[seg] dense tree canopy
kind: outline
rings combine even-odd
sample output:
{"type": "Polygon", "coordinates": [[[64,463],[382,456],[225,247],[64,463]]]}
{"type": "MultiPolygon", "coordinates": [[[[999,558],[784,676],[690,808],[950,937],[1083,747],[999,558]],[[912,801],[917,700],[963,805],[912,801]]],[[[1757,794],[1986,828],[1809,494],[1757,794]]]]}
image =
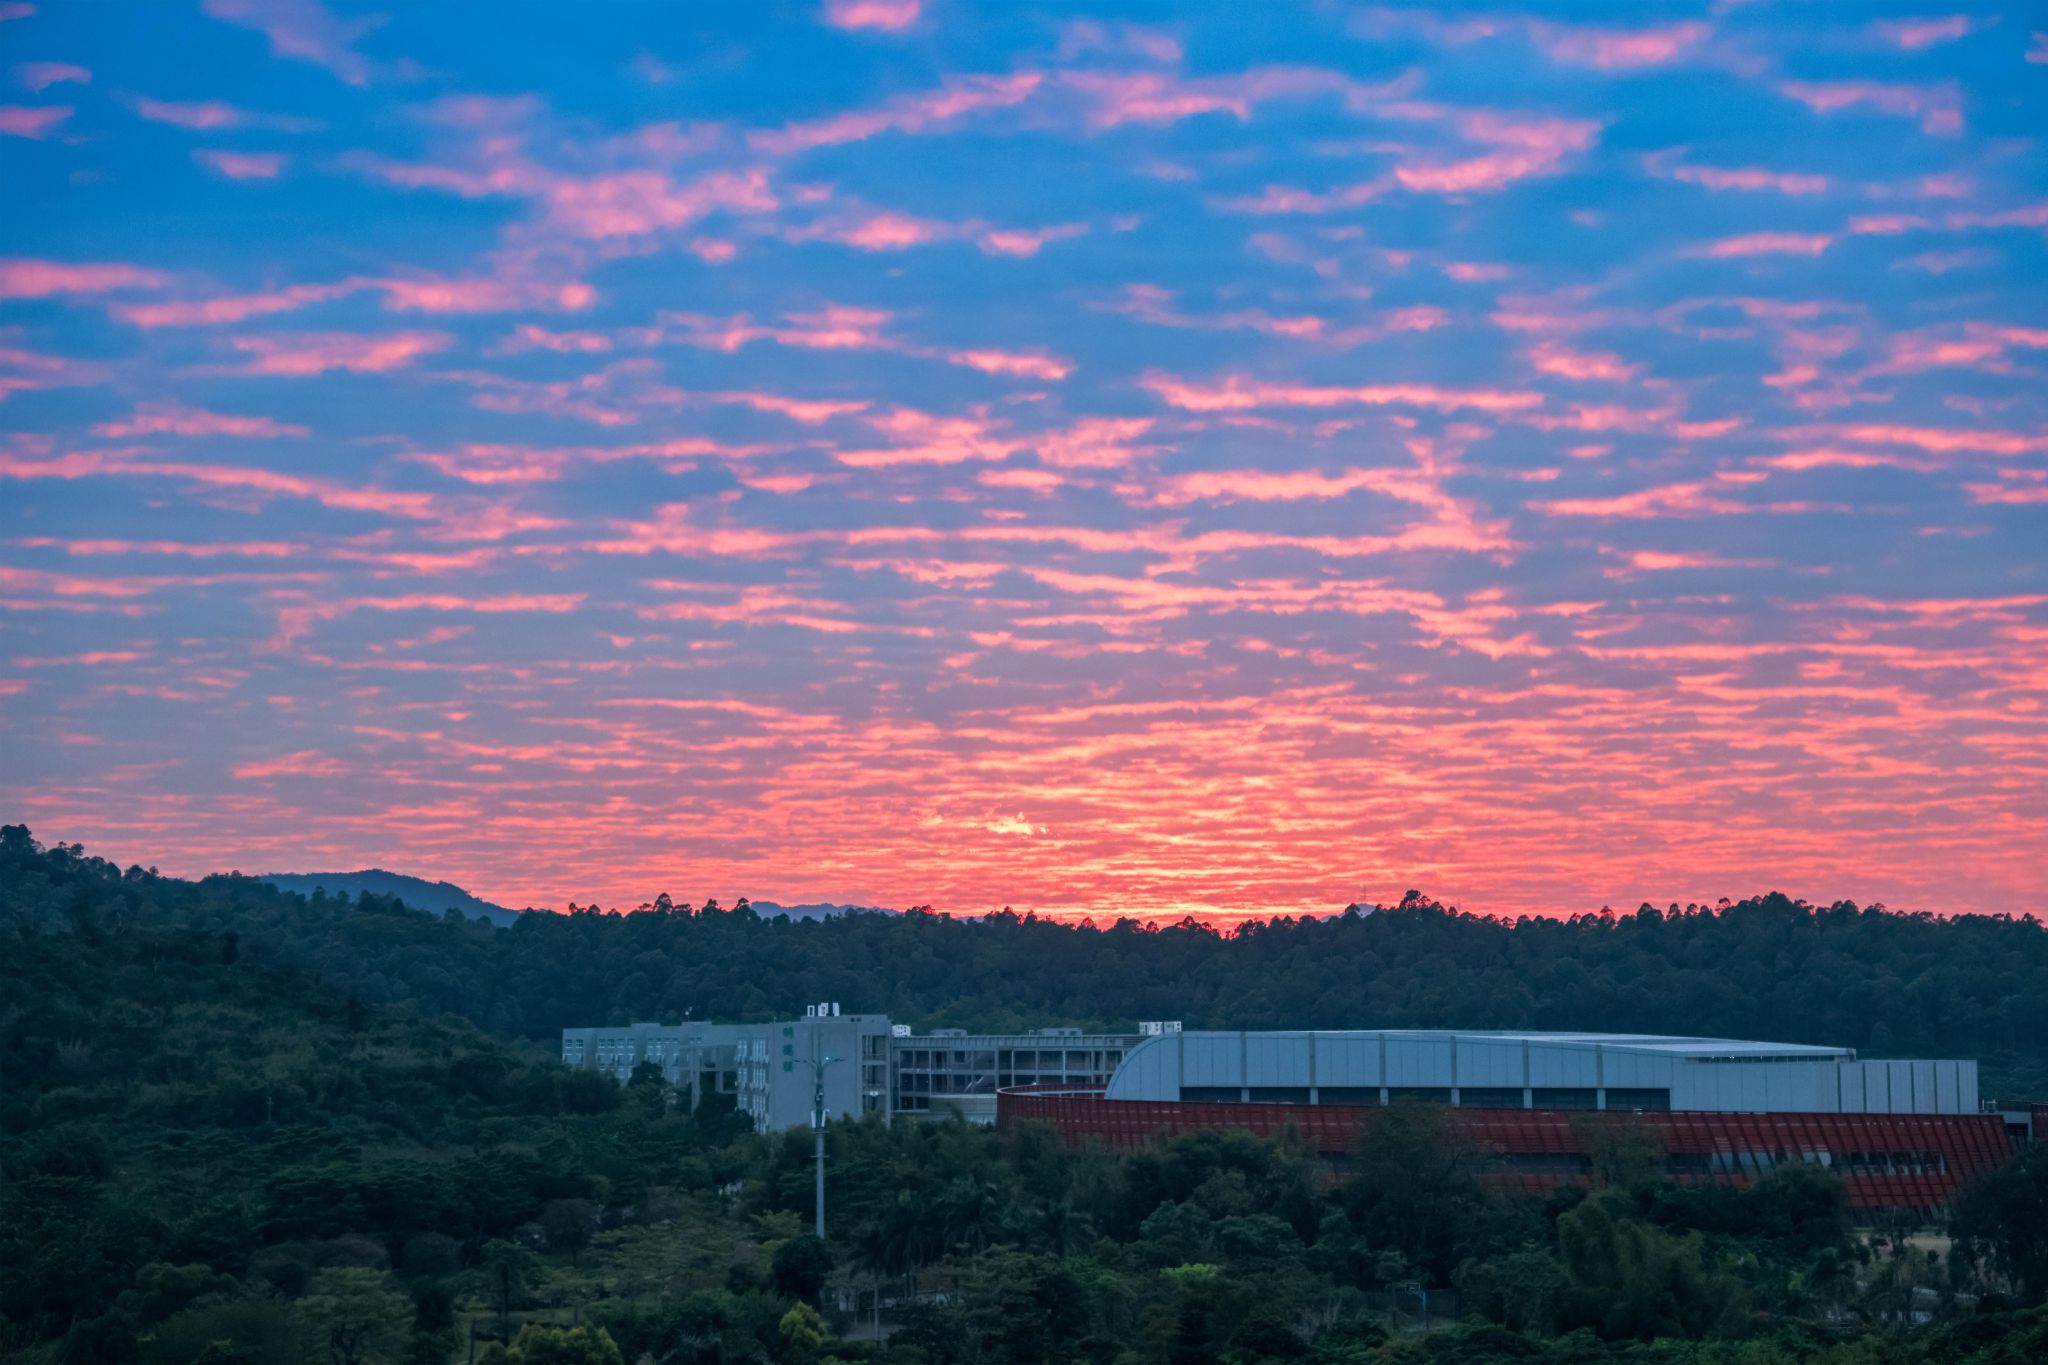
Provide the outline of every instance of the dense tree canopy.
{"type": "Polygon", "coordinates": [[[1990,1084],[2048,1090],[2048,930],[2031,917],[1904,915],[1842,902],[1821,908],[1773,894],[1730,904],[1508,921],[1458,912],[1419,895],[1371,913],[1247,924],[1229,934],[1206,925],[1078,924],[1005,914],[972,921],[919,913],[762,921],[748,907],[687,909],[662,896],[637,910],[523,915],[512,929],[409,912],[392,900],[308,901],[239,875],[184,882],[112,865],[65,844],[40,852],[18,825],[0,837],[0,917],[28,923],[170,924],[238,936],[243,952],[307,968],[361,1000],[463,1015],[498,1033],[545,1040],[565,1026],[690,1018],[753,1020],[787,1016],[808,1000],[831,999],[918,1025],[999,1029],[1056,1024],[1127,1027],[1140,1018],[1177,1018],[1203,1028],[1396,1027],[1541,1028],[1697,1033],[1850,1046],[1874,1055],[1986,1057],[1990,1084]]]}
{"type": "Polygon", "coordinates": [[[1884,1022],[1898,1045],[2037,1058],[2043,1040],[2013,1033],[2041,1004],[1978,988],[1940,1009],[1912,1010],[1922,982],[1982,971],[2019,983],[2040,973],[2040,928],[2025,920],[1953,923],[1768,902],[1691,915],[1506,926],[1415,903],[1387,913],[1219,936],[1198,927],[1083,929],[1010,918],[975,925],[916,915],[815,924],[762,923],[742,911],[545,917],[505,931],[371,903],[310,903],[237,877],[186,883],[34,845],[17,826],[0,833],[0,1361],[230,1365],[497,1362],[950,1365],[1293,1365],[1603,1361],[1695,1365],[2005,1365],[2048,1353],[2039,1218],[2047,1166],[2033,1149],[1963,1199],[1952,1256],[1906,1227],[1853,1230],[1838,1180],[1818,1168],[1784,1167],[1747,1189],[1672,1185],[1626,1149],[1596,1161],[1593,1185],[1538,1200],[1491,1179],[1493,1153],[1459,1145],[1436,1109],[1396,1107],[1335,1170],[1298,1142],[1206,1133],[1131,1155],[1064,1146],[1048,1130],[866,1120],[830,1128],[831,1241],[811,1239],[811,1135],[757,1136],[725,1105],[689,1113],[649,1067],[624,1086],[561,1065],[529,1037],[543,1008],[573,1018],[663,1015],[667,991],[701,991],[702,1013],[766,1013],[872,966],[879,1005],[928,1023],[1125,1022],[1119,1009],[1253,1025],[1303,1013],[1320,1022],[1505,1022],[1651,1027],[1664,1009],[1650,983],[1722,975],[1778,1013],[1730,1030],[1812,1036],[1839,1005],[1790,988],[1794,961],[1896,980],[1884,1022]],[[1484,983],[1571,965],[1584,1014],[1552,1019],[1545,989],[1508,1008],[1472,995],[1484,983]],[[1342,982],[1319,957],[1373,964],[1366,980],[1342,982]],[[1159,1007],[1175,991],[1215,1012],[1159,1007]],[[623,996],[605,967],[645,978],[623,996]]]}

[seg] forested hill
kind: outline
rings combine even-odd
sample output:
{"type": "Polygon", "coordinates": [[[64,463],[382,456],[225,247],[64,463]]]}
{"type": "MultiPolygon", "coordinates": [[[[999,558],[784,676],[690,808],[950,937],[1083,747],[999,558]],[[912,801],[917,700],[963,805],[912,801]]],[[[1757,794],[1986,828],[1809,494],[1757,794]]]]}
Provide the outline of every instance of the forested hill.
{"type": "Polygon", "coordinates": [[[1994,1060],[1987,1084],[2041,1088],[2048,1077],[2048,930],[2030,916],[1936,918],[1840,904],[1820,908],[1773,895],[1713,907],[1510,921],[1461,913],[1416,895],[1381,913],[1249,924],[1228,935],[1197,923],[1081,925],[1003,914],[972,922],[916,912],[800,921],[763,918],[744,906],[524,915],[510,928],[420,913],[375,897],[312,914],[305,900],[250,877],[220,876],[190,883],[92,858],[76,845],[37,846],[23,826],[0,831],[0,932],[168,925],[236,935],[243,954],[307,969],[368,1003],[413,1002],[427,1012],[455,1012],[503,1034],[545,1039],[565,1025],[692,1018],[771,1019],[823,998],[920,1025],[999,1029],[1057,1024],[1126,1027],[1140,1018],[1183,1019],[1190,1028],[1431,1027],[1575,1029],[1699,1033],[1852,1046],[1874,1055],[1964,1055],[1994,1060]]]}
{"type": "Polygon", "coordinates": [[[349,873],[267,873],[259,879],[279,888],[311,897],[317,894],[335,898],[357,899],[366,894],[376,897],[397,898],[412,908],[438,914],[452,909],[470,918],[482,919],[499,926],[509,926],[523,912],[487,902],[446,881],[432,881],[375,868],[349,873]]]}

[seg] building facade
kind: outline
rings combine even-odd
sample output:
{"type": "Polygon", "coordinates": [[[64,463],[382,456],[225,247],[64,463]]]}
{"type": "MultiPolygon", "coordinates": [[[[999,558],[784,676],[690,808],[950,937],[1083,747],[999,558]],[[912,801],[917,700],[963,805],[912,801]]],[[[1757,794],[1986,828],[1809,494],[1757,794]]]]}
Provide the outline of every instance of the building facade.
{"type": "MultiPolygon", "coordinates": [[[[596,1069],[624,1083],[642,1062],[656,1065],[669,1083],[689,1088],[693,1107],[711,1093],[730,1094],[762,1133],[809,1126],[817,1101],[818,1072],[822,1069],[827,1119],[878,1113],[886,1119],[959,1116],[982,1124],[996,1121],[997,1092],[1006,1086],[1044,1084],[1104,1087],[1141,1034],[1090,1035],[1072,1027],[984,1036],[947,1028],[920,1035],[880,1014],[848,1014],[828,1002],[807,1007],[804,1017],[762,1024],[651,1024],[562,1030],[562,1060],[566,1065],[596,1069]]],[[[1175,1025],[1147,1025],[1162,1035],[1175,1025]]]]}
{"type": "Polygon", "coordinates": [[[1233,1128],[1265,1135],[1291,1131],[1332,1157],[1352,1152],[1376,1110],[1404,1100],[1445,1105],[1456,1128],[1495,1156],[1496,1179],[1537,1190],[1588,1178],[1603,1128],[1648,1128],[1660,1138],[1667,1174],[1682,1181],[1743,1183],[1787,1162],[1817,1164],[1842,1174],[1853,1207],[1931,1209],[1945,1203],[1971,1178],[2001,1164],[2013,1149],[2004,1116],[1980,1111],[1974,1061],[1863,1061],[1846,1049],[1712,1039],[1625,1035],[1391,1031],[1188,1033],[1146,1039],[1129,1052],[1106,1086],[1014,1086],[998,1096],[998,1123],[1045,1122],[1071,1140],[1134,1148],[1193,1131],[1233,1128]]]}

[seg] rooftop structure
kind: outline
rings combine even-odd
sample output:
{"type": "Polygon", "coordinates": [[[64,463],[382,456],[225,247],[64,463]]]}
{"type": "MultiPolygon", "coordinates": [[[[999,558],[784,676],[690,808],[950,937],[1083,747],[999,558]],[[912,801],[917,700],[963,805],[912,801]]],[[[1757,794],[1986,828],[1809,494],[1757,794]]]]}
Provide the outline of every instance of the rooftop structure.
{"type": "Polygon", "coordinates": [[[943,1028],[920,1035],[880,1014],[844,1014],[828,1003],[809,1007],[805,1017],[763,1024],[694,1023],[563,1030],[563,1061],[625,1079],[646,1062],[693,1096],[727,1092],[763,1133],[809,1125],[822,1069],[827,1119],[874,1114],[886,1121],[955,1116],[978,1122],[1046,1121],[1070,1140],[1134,1147],[1202,1129],[1235,1128],[1268,1135],[1293,1130],[1332,1156],[1351,1151],[1376,1110],[1405,1101],[1447,1105],[1458,1128],[1498,1155],[1496,1178],[1538,1189],[1589,1176],[1591,1136],[1603,1125],[1632,1124],[1658,1132],[1673,1179],[1742,1182],[1787,1162],[1815,1163],[1842,1173],[1855,1208],[1931,1208],[1950,1199],[1965,1180],[2002,1162],[2016,1140],[2042,1136],[2047,1111],[1981,1112],[1975,1061],[1865,1060],[1848,1048],[1715,1038],[1560,1032],[1401,1030],[1202,1032],[1161,1020],[1126,1034],[1087,1034],[1069,1027],[993,1036],[943,1028]]]}
{"type": "Polygon", "coordinates": [[[1404,1098],[1483,1108],[1674,1110],[1703,1112],[1976,1113],[1979,1107],[1974,1061],[1861,1061],[1851,1049],[1740,1040],[1611,1034],[1396,1030],[1318,1032],[1186,1032],[1147,1038],[1131,1049],[1105,1089],[1107,1099],[1374,1106],[1404,1098]]]}
{"type": "Polygon", "coordinates": [[[1975,1061],[1864,1061],[1851,1049],[1740,1040],[1580,1033],[1374,1030],[1281,1032],[1187,1032],[1143,1038],[1103,1087],[1033,1085],[1006,1089],[998,1099],[998,1123],[1048,1122],[1070,1140],[1133,1148],[1192,1131],[1234,1128],[1269,1135],[1291,1130],[1332,1156],[1350,1153],[1378,1110],[1404,1100],[1445,1105],[1466,1137],[1497,1154],[1496,1178],[1537,1190],[1590,1176],[1597,1133],[1615,1124],[1651,1129],[1664,1145],[1666,1170],[1674,1179],[1742,1183],[1788,1161],[1821,1165],[1843,1174],[1853,1208],[1932,1208],[1949,1200],[1967,1179],[2002,1162],[2012,1149],[2005,1117],[1980,1111],[1975,1061]]]}

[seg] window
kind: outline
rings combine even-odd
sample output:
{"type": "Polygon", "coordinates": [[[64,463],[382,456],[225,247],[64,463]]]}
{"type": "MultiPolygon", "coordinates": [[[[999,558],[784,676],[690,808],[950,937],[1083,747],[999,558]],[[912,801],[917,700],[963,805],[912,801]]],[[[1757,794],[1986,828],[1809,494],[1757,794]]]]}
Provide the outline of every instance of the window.
{"type": "Polygon", "coordinates": [[[1533,1107],[1539,1109],[1590,1110],[1597,1108],[1597,1090],[1588,1088],[1534,1088],[1532,1092],[1533,1107]]]}
{"type": "Polygon", "coordinates": [[[1606,1109],[1613,1110],[1668,1111],[1671,1107],[1669,1088],[1617,1088],[1611,1087],[1606,1090],[1606,1109]]]}
{"type": "Polygon", "coordinates": [[[1946,1156],[1939,1152],[1851,1152],[1846,1155],[1842,1169],[1849,1175],[1940,1174],[1947,1172],[1946,1156]]]}
{"type": "Polygon", "coordinates": [[[1264,1087],[1256,1086],[1249,1088],[1249,1098],[1251,1103],[1282,1104],[1307,1104],[1309,1100],[1309,1091],[1307,1087],[1264,1087]]]}
{"type": "Polygon", "coordinates": [[[1417,1087],[1389,1087],[1388,1094],[1390,1103],[1403,1101],[1447,1104],[1451,1103],[1451,1091],[1447,1088],[1417,1087]]]}
{"type": "Polygon", "coordinates": [[[1362,1107],[1376,1107],[1380,1104],[1379,1087],[1358,1087],[1324,1086],[1318,1089],[1319,1102],[1324,1105],[1362,1107]]]}
{"type": "Polygon", "coordinates": [[[1500,1109],[1523,1109],[1523,1092],[1521,1088],[1462,1087],[1457,1094],[1460,1107],[1500,1109]]]}
{"type": "Polygon", "coordinates": [[[1186,1102],[1240,1102],[1243,1096],[1239,1087],[1191,1087],[1183,1086],[1181,1092],[1181,1099],[1186,1102]]]}

